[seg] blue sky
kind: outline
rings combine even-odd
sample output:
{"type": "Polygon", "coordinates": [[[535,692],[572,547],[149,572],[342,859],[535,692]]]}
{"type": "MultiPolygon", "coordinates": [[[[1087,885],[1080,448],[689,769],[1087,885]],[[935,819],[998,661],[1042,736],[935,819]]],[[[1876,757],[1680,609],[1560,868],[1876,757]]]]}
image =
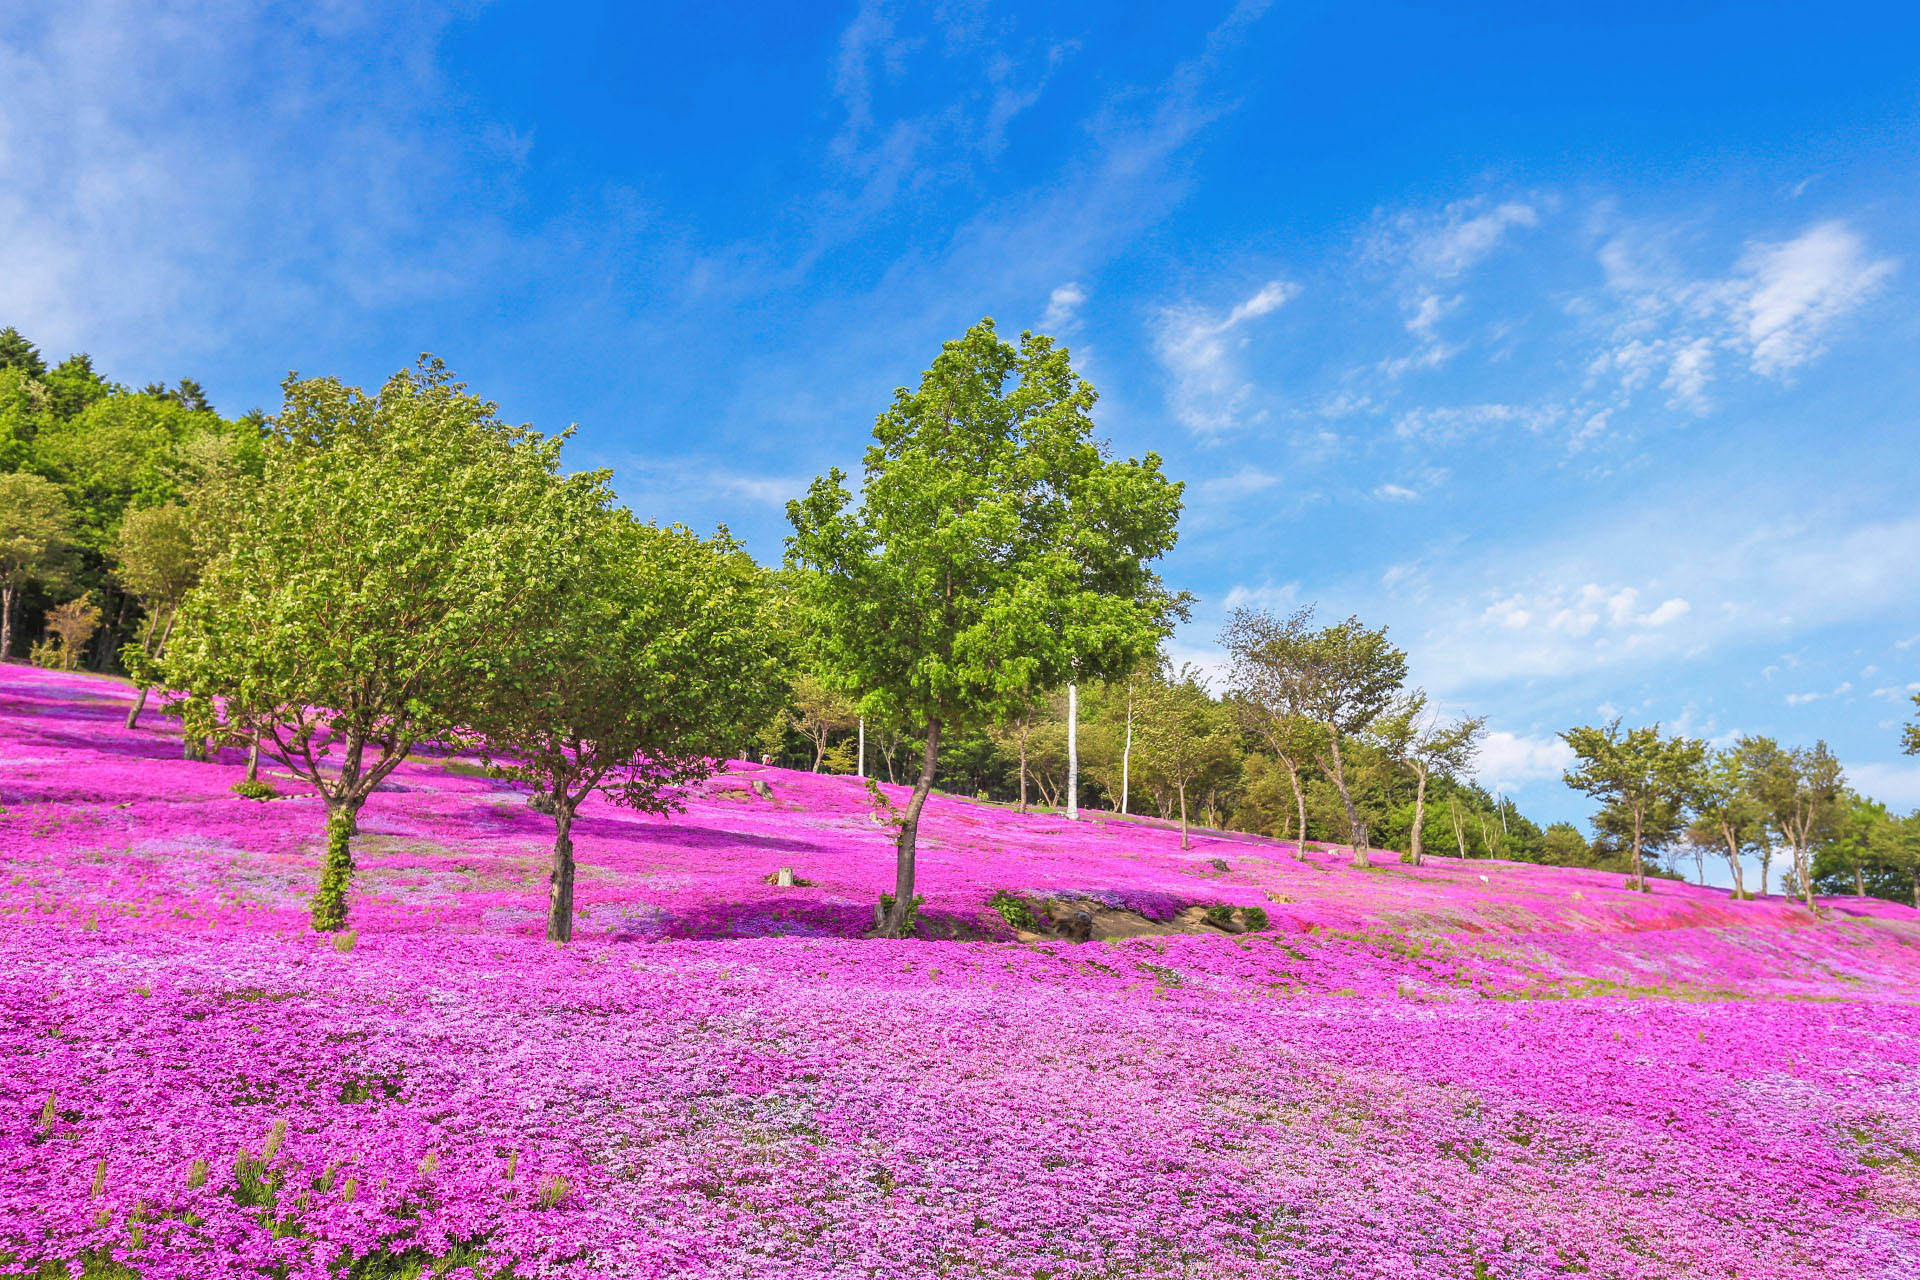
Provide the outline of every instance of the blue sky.
{"type": "Polygon", "coordinates": [[[828,465],[851,466],[888,395],[979,316],[1056,333],[1102,393],[1099,422],[1120,454],[1157,450],[1189,488],[1183,539],[1165,574],[1201,599],[1174,652],[1206,662],[1231,604],[1305,602],[1387,624],[1439,699],[1492,717],[1484,776],[1544,819],[1586,812],[1559,783],[1558,729],[1618,714],[1717,739],[1745,731],[1832,742],[1860,786],[1902,807],[1920,805],[1920,767],[1897,751],[1907,692],[1920,687],[1920,214],[1920,11],[1909,5],[1543,4],[760,5],[75,3],[0,12],[0,314],[57,356],[83,348],[123,381],[198,377],[223,411],[274,406],[286,370],[375,382],[430,349],[517,420],[578,429],[575,463],[614,467],[620,492],[643,516],[733,527],[764,560],[780,555],[783,502],[828,465]]]}

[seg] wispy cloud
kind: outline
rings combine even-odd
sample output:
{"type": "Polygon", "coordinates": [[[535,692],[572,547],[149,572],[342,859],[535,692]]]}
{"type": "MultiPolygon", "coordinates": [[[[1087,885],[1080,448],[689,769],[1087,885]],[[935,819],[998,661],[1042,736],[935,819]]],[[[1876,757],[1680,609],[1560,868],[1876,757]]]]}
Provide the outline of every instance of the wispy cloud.
{"type": "Polygon", "coordinates": [[[1214,502],[1232,502],[1268,491],[1281,483],[1281,477],[1269,471],[1253,466],[1245,466],[1229,475],[1210,478],[1199,482],[1196,489],[1203,499],[1214,502]]]}
{"type": "Polygon", "coordinates": [[[1407,210],[1379,217],[1370,247],[1371,254],[1384,260],[1403,262],[1426,279],[1454,280],[1487,258],[1514,228],[1536,228],[1541,221],[1534,205],[1517,201],[1492,202],[1482,198],[1452,202],[1438,212],[1407,210]]]}
{"type": "Polygon", "coordinates": [[[1733,315],[1741,323],[1752,369],[1767,376],[1780,377],[1820,355],[1831,327],[1875,292],[1894,270],[1893,259],[1872,257],[1860,235],[1840,220],[1818,223],[1787,242],[1750,244],[1740,263],[1733,291],[1733,315]]]}
{"type": "Polygon", "coordinates": [[[1169,403],[1177,421],[1201,434],[1216,434],[1241,425],[1255,390],[1234,360],[1234,353],[1247,339],[1239,332],[1246,323],[1272,313],[1298,294],[1299,286],[1274,279],[1231,308],[1224,317],[1191,303],[1164,309],[1154,325],[1155,351],[1170,377],[1169,403]]]}
{"type": "Polygon", "coordinates": [[[1616,407],[1656,380],[1671,406],[1703,415],[1714,407],[1710,388],[1725,374],[1721,356],[1757,375],[1781,381],[1824,353],[1838,324],[1877,293],[1897,268],[1894,259],[1873,254],[1860,234],[1844,221],[1827,219],[1781,241],[1751,240],[1726,275],[1696,274],[1677,265],[1663,229],[1630,224],[1603,242],[1598,255],[1607,277],[1606,299],[1580,299],[1576,307],[1603,317],[1609,335],[1588,363],[1589,382],[1610,385],[1616,407]]]}

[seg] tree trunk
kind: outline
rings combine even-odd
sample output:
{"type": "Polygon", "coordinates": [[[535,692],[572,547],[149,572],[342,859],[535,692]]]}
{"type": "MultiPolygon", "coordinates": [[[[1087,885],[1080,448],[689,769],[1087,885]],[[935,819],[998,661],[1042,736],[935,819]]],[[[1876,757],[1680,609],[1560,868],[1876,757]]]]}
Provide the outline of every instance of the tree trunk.
{"type": "Polygon", "coordinates": [[[1853,869],[1856,886],[1856,896],[1865,897],[1863,866],[1857,861],[1853,869]]]}
{"type": "Polygon", "coordinates": [[[1637,888],[1644,892],[1646,887],[1642,853],[1643,827],[1643,813],[1635,810],[1632,847],[1637,888]]]}
{"type": "Polygon", "coordinates": [[[1917,910],[1920,910],[1920,865],[1916,865],[1912,872],[1913,904],[1917,910]]]}
{"type": "Polygon", "coordinates": [[[1743,881],[1743,870],[1740,862],[1738,840],[1729,834],[1727,840],[1730,863],[1736,897],[1742,898],[1746,897],[1743,881]]]}
{"type": "Polygon", "coordinates": [[[1770,891],[1770,864],[1772,857],[1772,848],[1770,844],[1763,844],[1761,856],[1762,870],[1761,896],[1766,896],[1770,891]]]}
{"type": "Polygon", "coordinates": [[[810,772],[819,773],[826,749],[826,739],[824,734],[812,739],[815,746],[815,754],[810,772]]]}
{"type": "Polygon", "coordinates": [[[1368,838],[1365,826],[1360,819],[1344,779],[1343,760],[1340,752],[1338,731],[1329,725],[1329,733],[1333,767],[1330,771],[1349,820],[1349,829],[1355,855],[1354,866],[1365,869],[1370,866],[1368,838]]]}
{"type": "Polygon", "coordinates": [[[561,787],[554,791],[554,817],[556,832],[550,878],[550,898],[546,934],[547,941],[570,943],[573,930],[573,907],[575,868],[570,831],[573,814],[573,803],[565,788],[561,787]]]}
{"type": "Polygon", "coordinates": [[[1078,778],[1077,727],[1077,684],[1069,683],[1068,688],[1068,732],[1067,736],[1068,758],[1066,789],[1066,815],[1069,821],[1078,821],[1077,788],[1078,778]]]}
{"type": "Polygon", "coordinates": [[[1179,807],[1181,839],[1180,848],[1186,850],[1191,848],[1189,836],[1187,802],[1185,784],[1183,780],[1178,786],[1179,807]]]}
{"type": "Polygon", "coordinates": [[[1416,806],[1413,827],[1410,839],[1410,857],[1412,865],[1417,866],[1422,865],[1423,851],[1423,830],[1425,799],[1428,777],[1425,771],[1417,771],[1416,806]]]}
{"type": "Polygon", "coordinates": [[[16,587],[12,582],[0,583],[0,661],[3,661],[10,655],[16,587]]]}
{"type": "Polygon", "coordinates": [[[915,891],[915,855],[918,824],[936,774],[941,723],[937,718],[929,721],[923,752],[922,767],[903,818],[897,840],[896,886],[892,908],[884,916],[878,931],[881,937],[904,937],[915,891]]]}
{"type": "Polygon", "coordinates": [[[256,783],[258,779],[258,773],[260,754],[259,733],[256,729],[252,735],[246,768],[245,781],[249,783],[256,783]]]}
{"type": "Polygon", "coordinates": [[[350,839],[357,825],[354,820],[357,803],[330,801],[328,806],[327,847],[316,894],[311,905],[312,927],[319,932],[337,932],[345,927],[348,916],[347,895],[351,886],[353,867],[350,839]]]}
{"type": "Polygon", "coordinates": [[[1129,814],[1130,770],[1130,759],[1132,735],[1133,705],[1133,683],[1129,678],[1128,689],[1128,702],[1124,744],[1123,748],[1120,811],[1123,816],[1129,814]]]}
{"type": "MultiPolygon", "coordinates": [[[[149,686],[143,685],[138,689],[134,705],[130,709],[125,726],[129,731],[136,727],[138,718],[143,710],[149,694],[149,686]]],[[[157,658],[164,656],[165,649],[177,616],[177,606],[170,614],[153,654],[157,658]]]]}
{"type": "Polygon", "coordinates": [[[1300,782],[1298,765],[1289,755],[1275,752],[1287,771],[1296,804],[1297,813],[1296,854],[1305,855],[1306,810],[1303,789],[1300,782]]]}
{"type": "Polygon", "coordinates": [[[1028,811],[1027,741],[1027,730],[1023,727],[1019,740],[1019,790],[1018,811],[1023,814],[1028,811]]]}
{"type": "Polygon", "coordinates": [[[857,775],[863,780],[866,776],[865,764],[866,760],[866,739],[864,721],[864,717],[860,717],[858,721],[858,738],[857,775]]]}

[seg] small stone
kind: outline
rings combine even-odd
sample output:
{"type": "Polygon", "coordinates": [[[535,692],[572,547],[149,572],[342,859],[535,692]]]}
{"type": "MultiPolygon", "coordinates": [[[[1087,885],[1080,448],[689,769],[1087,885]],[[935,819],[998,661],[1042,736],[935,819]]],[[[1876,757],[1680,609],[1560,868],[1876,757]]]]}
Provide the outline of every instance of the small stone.
{"type": "Polygon", "coordinates": [[[773,799],[773,792],[769,783],[763,779],[754,779],[751,785],[755,794],[763,799],[773,799]]]}

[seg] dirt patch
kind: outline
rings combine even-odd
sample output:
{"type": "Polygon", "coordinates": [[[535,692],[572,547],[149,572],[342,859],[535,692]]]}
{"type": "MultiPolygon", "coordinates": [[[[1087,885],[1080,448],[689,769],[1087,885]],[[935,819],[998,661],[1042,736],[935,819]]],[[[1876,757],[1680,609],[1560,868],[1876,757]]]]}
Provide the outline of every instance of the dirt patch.
{"type": "Polygon", "coordinates": [[[1238,934],[1265,927],[1264,915],[1256,911],[1252,921],[1244,908],[1190,906],[1168,918],[1156,919],[1134,909],[1114,907],[1090,899],[1033,898],[1022,899],[1030,909],[1035,928],[1015,928],[1015,935],[1023,941],[1056,940],[1082,942],[1176,935],[1238,934]]]}

